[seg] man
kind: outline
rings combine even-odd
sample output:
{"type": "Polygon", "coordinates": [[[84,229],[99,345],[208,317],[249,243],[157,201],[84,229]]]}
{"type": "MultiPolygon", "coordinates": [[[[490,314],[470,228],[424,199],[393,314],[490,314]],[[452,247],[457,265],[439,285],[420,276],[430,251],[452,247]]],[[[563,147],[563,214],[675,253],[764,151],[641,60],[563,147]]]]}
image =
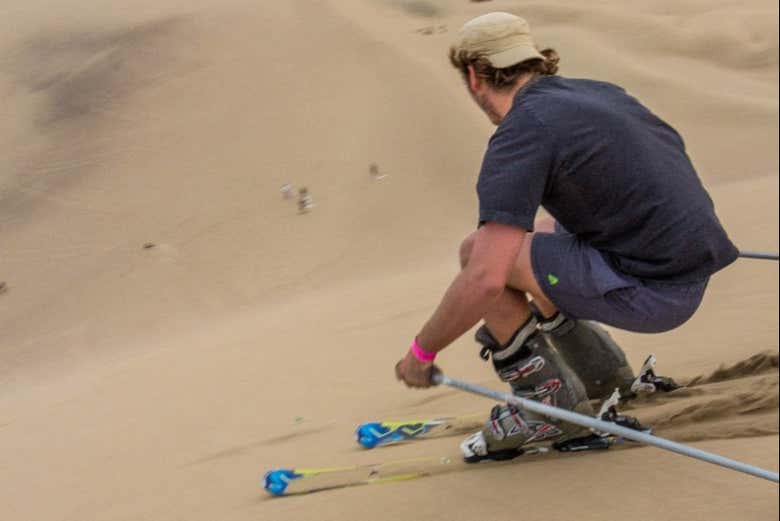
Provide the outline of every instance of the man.
{"type": "MultiPolygon", "coordinates": [[[[616,387],[624,394],[653,386],[645,371],[636,380],[621,349],[596,322],[631,331],[657,333],[674,329],[689,319],[700,304],[710,275],[733,262],[739,255],[715,215],[713,203],[698,178],[677,132],[620,88],[609,83],[556,76],[558,57],[553,50],[536,51],[527,22],[509,13],[490,13],[465,23],[449,53],[452,64],[459,70],[473,99],[497,128],[488,145],[477,184],[480,227],[463,242],[460,252],[461,269],[439,306],[415,339],[407,355],[396,366],[396,376],[410,387],[430,387],[434,356],[484,318],[475,338],[503,381],[508,382],[516,394],[592,415],[589,399],[605,399],[616,387]],[[538,206],[542,206],[556,219],[534,225],[538,206]]],[[[546,440],[560,443],[588,436],[585,430],[497,405],[484,429],[461,444],[467,461],[516,457],[524,444],[546,440]]]]}

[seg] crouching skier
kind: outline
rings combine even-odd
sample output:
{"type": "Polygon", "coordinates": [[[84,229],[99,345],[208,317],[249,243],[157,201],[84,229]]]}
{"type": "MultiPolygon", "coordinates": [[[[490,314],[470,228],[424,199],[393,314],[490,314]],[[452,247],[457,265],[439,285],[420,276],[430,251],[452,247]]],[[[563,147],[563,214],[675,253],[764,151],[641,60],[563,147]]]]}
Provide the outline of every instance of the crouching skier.
{"type": "MultiPolygon", "coordinates": [[[[460,257],[462,269],[404,357],[396,366],[396,376],[410,387],[430,387],[435,355],[483,319],[476,335],[484,359],[491,359],[499,378],[510,384],[515,394],[593,416],[591,401],[608,399],[616,388],[624,396],[646,391],[674,389],[674,381],[654,375],[652,355],[635,376],[622,350],[598,323],[636,332],[659,333],[676,328],[689,319],[699,307],[710,276],[735,260],[738,254],[716,216],[712,202],[694,170],[679,134],[618,86],[602,82],[556,76],[558,56],[552,49],[537,51],[525,20],[509,13],[491,13],[466,22],[450,52],[450,62],[459,71],[472,98],[498,128],[489,141],[478,180],[479,228],[462,242],[460,257]],[[555,218],[537,224],[533,219],[540,205],[555,218]]],[[[484,429],[461,444],[466,460],[507,459],[522,453],[524,446],[544,441],[564,450],[599,448],[600,440],[579,426],[550,420],[503,405],[494,408],[484,429]]],[[[608,418],[641,429],[632,419],[619,416],[611,405],[608,418]]]]}

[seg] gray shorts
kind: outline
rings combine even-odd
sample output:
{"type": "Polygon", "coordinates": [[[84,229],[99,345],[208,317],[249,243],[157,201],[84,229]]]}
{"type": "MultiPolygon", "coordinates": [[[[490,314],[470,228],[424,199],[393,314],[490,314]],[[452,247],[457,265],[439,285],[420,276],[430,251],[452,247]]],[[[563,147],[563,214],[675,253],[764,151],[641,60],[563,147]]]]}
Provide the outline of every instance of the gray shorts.
{"type": "Polygon", "coordinates": [[[646,333],[657,333],[672,330],[687,321],[700,305],[709,279],[688,283],[667,283],[640,279],[616,270],[602,253],[570,233],[562,230],[555,233],[534,233],[531,251],[532,268],[539,286],[556,307],[568,317],[596,321],[625,330],[646,333]]]}

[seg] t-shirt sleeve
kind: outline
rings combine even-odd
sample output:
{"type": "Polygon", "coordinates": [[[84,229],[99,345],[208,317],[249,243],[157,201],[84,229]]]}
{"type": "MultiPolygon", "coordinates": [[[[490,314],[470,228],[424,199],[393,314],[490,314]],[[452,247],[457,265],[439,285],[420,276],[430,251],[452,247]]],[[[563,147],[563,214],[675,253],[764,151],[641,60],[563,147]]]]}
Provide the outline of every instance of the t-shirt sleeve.
{"type": "Polygon", "coordinates": [[[505,119],[490,139],[483,161],[477,184],[477,191],[479,202],[479,223],[494,222],[510,225],[532,231],[536,212],[541,204],[548,178],[553,168],[555,154],[553,137],[541,123],[525,112],[509,120],[505,119]]]}

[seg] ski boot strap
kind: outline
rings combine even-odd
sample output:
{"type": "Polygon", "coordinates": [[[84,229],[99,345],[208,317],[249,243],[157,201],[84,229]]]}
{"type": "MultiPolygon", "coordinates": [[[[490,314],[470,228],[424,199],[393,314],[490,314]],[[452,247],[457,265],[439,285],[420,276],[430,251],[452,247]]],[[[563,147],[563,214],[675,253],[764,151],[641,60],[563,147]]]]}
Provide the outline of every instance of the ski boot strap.
{"type": "Polygon", "coordinates": [[[525,348],[527,351],[526,341],[536,333],[538,322],[535,317],[531,316],[528,321],[517,330],[507,343],[503,346],[496,340],[485,325],[481,326],[477,331],[475,335],[475,340],[483,346],[480,350],[479,357],[486,361],[492,357],[495,362],[505,361],[511,357],[515,357],[521,349],[525,348]]]}
{"type": "Polygon", "coordinates": [[[656,364],[656,358],[651,353],[648,357],[640,370],[640,373],[631,385],[631,389],[632,393],[647,392],[651,393],[656,391],[669,392],[680,388],[681,386],[671,378],[656,375],[654,368],[656,364]]]}
{"type": "Polygon", "coordinates": [[[544,333],[559,336],[565,334],[571,330],[576,324],[575,320],[570,319],[560,312],[556,312],[552,317],[545,317],[532,300],[529,304],[532,314],[537,320],[539,325],[539,329],[544,333]]]}

